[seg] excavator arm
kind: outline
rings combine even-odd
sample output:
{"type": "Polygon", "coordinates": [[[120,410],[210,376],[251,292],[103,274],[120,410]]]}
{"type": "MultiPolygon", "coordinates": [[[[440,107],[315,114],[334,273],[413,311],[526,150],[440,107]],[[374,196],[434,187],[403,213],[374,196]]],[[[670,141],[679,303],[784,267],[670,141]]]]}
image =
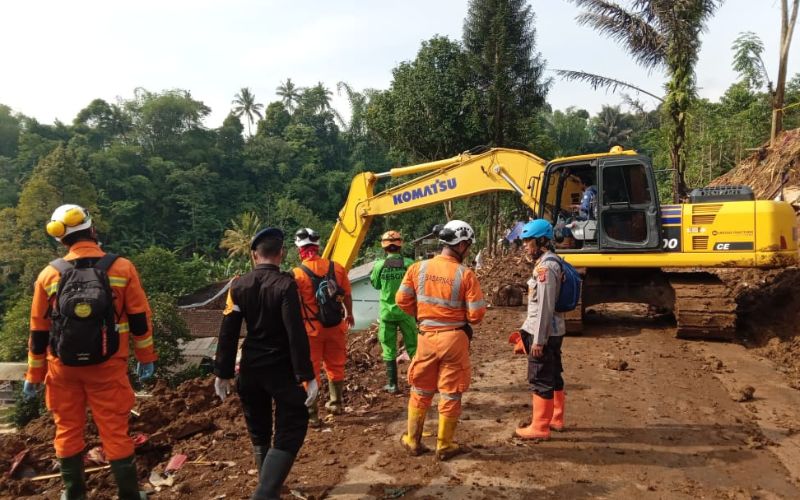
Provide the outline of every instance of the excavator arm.
{"type": "Polygon", "coordinates": [[[374,217],[403,212],[453,200],[496,191],[512,191],[517,193],[523,202],[535,212],[538,207],[539,182],[545,169],[546,161],[528,152],[498,148],[494,148],[478,154],[465,153],[448,159],[407,167],[395,168],[383,173],[364,172],[356,175],[351,184],[350,191],[323,253],[323,257],[331,259],[349,269],[356,257],[374,217]],[[375,194],[374,189],[377,181],[383,178],[408,176],[421,174],[406,182],[375,194]]]}

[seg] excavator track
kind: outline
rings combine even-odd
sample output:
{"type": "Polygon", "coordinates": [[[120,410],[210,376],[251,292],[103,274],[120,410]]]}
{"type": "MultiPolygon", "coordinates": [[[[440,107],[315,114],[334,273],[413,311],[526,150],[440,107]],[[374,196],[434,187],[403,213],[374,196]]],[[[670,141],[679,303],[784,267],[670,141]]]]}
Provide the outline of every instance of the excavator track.
{"type": "Polygon", "coordinates": [[[735,336],[737,313],[737,304],[729,288],[715,275],[705,272],[671,272],[666,275],[676,297],[673,310],[677,325],[676,336],[680,338],[697,338],[719,340],[733,340],[735,336]]]}

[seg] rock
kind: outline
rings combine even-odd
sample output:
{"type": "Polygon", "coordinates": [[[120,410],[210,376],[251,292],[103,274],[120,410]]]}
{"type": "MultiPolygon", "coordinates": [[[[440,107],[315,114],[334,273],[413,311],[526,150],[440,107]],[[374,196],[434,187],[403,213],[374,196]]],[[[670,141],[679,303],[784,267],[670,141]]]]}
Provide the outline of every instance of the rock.
{"type": "Polygon", "coordinates": [[[609,369],[617,371],[625,371],[629,366],[627,361],[617,358],[611,358],[605,361],[604,366],[609,369]]]}
{"type": "Polygon", "coordinates": [[[517,306],[521,306],[523,303],[523,296],[525,292],[525,289],[519,285],[515,284],[502,284],[494,290],[492,303],[496,306],[512,307],[517,306]]]}
{"type": "Polygon", "coordinates": [[[755,388],[751,386],[746,386],[737,390],[733,397],[734,401],[739,402],[744,402],[753,400],[755,391],[755,388]]]}

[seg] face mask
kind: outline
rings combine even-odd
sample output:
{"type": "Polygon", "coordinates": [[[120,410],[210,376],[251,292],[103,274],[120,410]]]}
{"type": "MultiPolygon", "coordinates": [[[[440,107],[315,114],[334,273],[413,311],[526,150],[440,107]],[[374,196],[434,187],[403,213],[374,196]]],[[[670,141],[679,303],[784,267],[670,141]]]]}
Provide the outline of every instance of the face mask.
{"type": "Polygon", "coordinates": [[[318,251],[319,247],[315,245],[307,245],[298,249],[299,254],[300,258],[304,261],[309,259],[318,255],[318,251]]]}

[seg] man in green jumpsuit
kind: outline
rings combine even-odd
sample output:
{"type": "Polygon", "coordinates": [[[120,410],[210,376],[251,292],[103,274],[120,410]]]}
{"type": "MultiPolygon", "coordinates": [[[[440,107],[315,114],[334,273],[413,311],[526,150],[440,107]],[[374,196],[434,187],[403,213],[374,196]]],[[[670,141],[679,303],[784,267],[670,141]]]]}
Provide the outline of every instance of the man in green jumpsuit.
{"type": "Polygon", "coordinates": [[[396,361],[397,351],[397,328],[401,330],[403,337],[403,341],[409,356],[413,358],[417,345],[417,330],[415,318],[402,311],[395,303],[395,295],[401,283],[407,268],[413,263],[413,259],[405,258],[399,253],[402,245],[402,235],[396,231],[388,231],[381,236],[381,245],[387,254],[385,259],[379,260],[375,263],[371,275],[371,285],[380,291],[380,309],[378,337],[382,347],[382,354],[386,367],[388,383],[384,388],[388,393],[396,393],[398,389],[397,365],[396,361]]]}

